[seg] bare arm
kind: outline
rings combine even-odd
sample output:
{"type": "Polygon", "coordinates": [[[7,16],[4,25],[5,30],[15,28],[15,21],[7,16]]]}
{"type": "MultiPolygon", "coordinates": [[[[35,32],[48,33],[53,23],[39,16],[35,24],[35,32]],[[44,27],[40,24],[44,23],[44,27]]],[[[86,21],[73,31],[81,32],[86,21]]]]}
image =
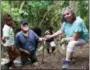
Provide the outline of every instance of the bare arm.
{"type": "Polygon", "coordinates": [[[72,40],[77,41],[80,37],[80,32],[75,32],[72,37],[62,39],[68,41],[72,40]]]}
{"type": "Polygon", "coordinates": [[[19,48],[20,51],[25,53],[25,54],[29,55],[31,53],[29,51],[21,48],[19,48]]]}
{"type": "Polygon", "coordinates": [[[6,41],[6,37],[5,36],[1,36],[3,37],[1,38],[3,43],[7,42],[6,41]]]}
{"type": "Polygon", "coordinates": [[[80,32],[75,32],[71,38],[71,40],[75,40],[75,41],[79,39],[80,37],[80,32]]]}
{"type": "Polygon", "coordinates": [[[51,37],[55,37],[64,33],[60,30],[59,30],[53,34],[52,35],[51,37]]]}
{"type": "Polygon", "coordinates": [[[45,37],[41,37],[40,36],[39,41],[44,41],[44,40],[52,38],[62,34],[64,33],[60,30],[58,30],[58,31],[51,35],[46,35],[45,37]]]}
{"type": "Polygon", "coordinates": [[[43,37],[39,37],[39,41],[42,41],[47,40],[43,37]]]}
{"type": "Polygon", "coordinates": [[[58,30],[58,31],[51,35],[46,35],[45,38],[48,39],[55,37],[64,33],[60,30],[58,30]]]}

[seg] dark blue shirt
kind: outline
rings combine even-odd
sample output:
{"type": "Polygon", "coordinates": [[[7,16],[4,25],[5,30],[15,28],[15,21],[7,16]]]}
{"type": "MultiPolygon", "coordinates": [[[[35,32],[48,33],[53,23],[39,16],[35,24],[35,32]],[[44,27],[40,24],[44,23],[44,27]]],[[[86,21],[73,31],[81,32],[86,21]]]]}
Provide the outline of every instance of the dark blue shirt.
{"type": "Polygon", "coordinates": [[[40,37],[41,37],[41,29],[39,28],[33,28],[32,30],[40,37]]]}
{"type": "Polygon", "coordinates": [[[19,49],[19,47],[26,50],[31,51],[35,51],[36,49],[36,41],[40,40],[39,39],[39,38],[36,33],[31,30],[29,30],[28,33],[28,37],[24,36],[22,32],[23,31],[18,32],[16,35],[16,47],[18,47],[19,49]]]}

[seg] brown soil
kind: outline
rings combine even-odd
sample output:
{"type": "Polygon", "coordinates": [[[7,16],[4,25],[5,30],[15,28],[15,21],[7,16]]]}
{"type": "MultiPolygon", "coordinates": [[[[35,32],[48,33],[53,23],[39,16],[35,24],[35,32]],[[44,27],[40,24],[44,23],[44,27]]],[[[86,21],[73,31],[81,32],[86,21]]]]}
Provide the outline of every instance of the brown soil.
{"type": "MultiPolygon", "coordinates": [[[[61,70],[62,66],[62,58],[65,56],[61,54],[58,50],[58,47],[57,49],[56,47],[55,54],[48,55],[46,51],[44,53],[44,63],[42,60],[43,55],[42,52],[37,52],[38,64],[39,65],[32,65],[28,64],[24,66],[20,67],[14,68],[16,70],[17,69],[21,70],[22,69],[26,69],[24,70],[28,69],[30,70],[33,69],[39,69],[37,70],[43,69],[50,70],[48,69],[54,70],[52,69],[59,70],[57,69],[61,70]]],[[[72,61],[72,63],[69,69],[69,70],[73,70],[73,69],[77,70],[81,69],[79,70],[86,70],[84,69],[88,70],[87,67],[88,69],[89,59],[89,47],[87,46],[83,46],[85,47],[77,47],[75,50],[74,57],[72,61]]]]}

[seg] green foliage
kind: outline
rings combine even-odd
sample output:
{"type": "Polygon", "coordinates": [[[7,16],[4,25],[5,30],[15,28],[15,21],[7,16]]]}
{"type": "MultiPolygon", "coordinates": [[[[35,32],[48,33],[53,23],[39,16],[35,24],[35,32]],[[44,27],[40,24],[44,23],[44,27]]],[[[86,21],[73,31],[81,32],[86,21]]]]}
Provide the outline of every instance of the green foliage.
{"type": "Polygon", "coordinates": [[[38,23],[36,24],[40,23],[40,21],[43,16],[47,10],[47,6],[49,5],[48,1],[32,1],[28,2],[28,17],[29,21],[33,23],[38,23]]]}
{"type": "MultiPolygon", "coordinates": [[[[33,24],[38,24],[39,26],[42,30],[43,31],[45,31],[50,23],[51,25],[52,23],[53,28],[54,26],[55,31],[59,29],[60,28],[59,23],[61,22],[61,18],[62,8],[63,8],[70,5],[70,1],[67,0],[59,1],[50,0],[46,1],[40,0],[42,1],[3,1],[1,2],[2,6],[1,11],[3,12],[1,13],[8,12],[12,15],[14,21],[15,33],[16,31],[20,26],[20,22],[21,18],[25,18],[28,19],[30,27],[32,27],[35,25],[33,24]],[[20,16],[21,13],[23,13],[23,17],[20,16]]],[[[89,29],[88,18],[88,1],[86,1],[78,0],[77,3],[76,7],[77,7],[76,11],[77,15],[79,15],[84,19],[87,26],[89,29]]]]}
{"type": "Polygon", "coordinates": [[[89,30],[89,19],[88,15],[89,15],[88,2],[87,0],[86,1],[80,0],[77,2],[77,12],[76,10],[77,14],[78,15],[83,18],[86,24],[86,25],[88,28],[89,30]]]}

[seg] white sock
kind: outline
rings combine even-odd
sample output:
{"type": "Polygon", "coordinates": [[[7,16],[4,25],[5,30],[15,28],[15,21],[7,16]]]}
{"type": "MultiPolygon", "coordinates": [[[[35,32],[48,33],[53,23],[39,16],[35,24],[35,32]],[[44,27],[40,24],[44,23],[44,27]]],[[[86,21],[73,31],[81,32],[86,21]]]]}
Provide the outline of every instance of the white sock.
{"type": "Polygon", "coordinates": [[[66,58],[65,60],[68,61],[72,61],[70,59],[66,58]]]}

